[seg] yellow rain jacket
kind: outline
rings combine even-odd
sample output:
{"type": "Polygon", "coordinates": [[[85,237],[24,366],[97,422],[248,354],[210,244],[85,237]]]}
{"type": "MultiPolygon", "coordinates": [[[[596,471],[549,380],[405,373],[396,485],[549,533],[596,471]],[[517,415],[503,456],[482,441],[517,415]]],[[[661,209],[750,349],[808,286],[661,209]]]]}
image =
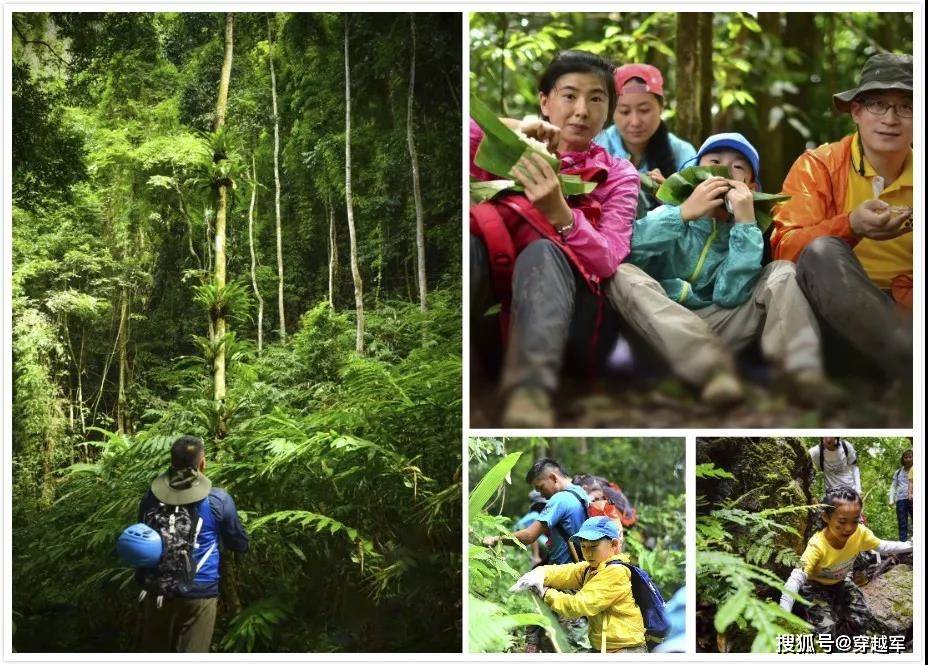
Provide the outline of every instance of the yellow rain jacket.
{"type": "Polygon", "coordinates": [[[611,651],[645,645],[645,632],[642,615],[632,595],[631,574],[626,566],[617,565],[607,566],[608,561],[619,560],[628,563],[628,557],[622,553],[611,557],[592,570],[588,562],[559,565],[544,566],[546,592],[543,601],[556,613],[565,618],[589,617],[589,639],[596,651],[611,651]],[[562,591],[580,589],[573,594],[562,591]]]}

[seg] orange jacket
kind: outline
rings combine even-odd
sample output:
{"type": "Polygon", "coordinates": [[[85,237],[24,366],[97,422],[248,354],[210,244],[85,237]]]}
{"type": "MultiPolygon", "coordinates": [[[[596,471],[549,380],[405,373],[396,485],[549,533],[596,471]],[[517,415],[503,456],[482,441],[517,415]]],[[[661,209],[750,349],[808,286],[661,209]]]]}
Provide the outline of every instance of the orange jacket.
{"type": "Polygon", "coordinates": [[[849,135],[837,143],[828,143],[803,153],[792,166],[783,184],[783,193],[790,195],[791,199],[777,206],[773,211],[774,227],[771,237],[774,258],[795,261],[808,243],[821,236],[833,236],[843,239],[853,247],[861,238],[851,230],[848,213],[842,212],[847,193],[852,141],[855,135],[849,135]]]}

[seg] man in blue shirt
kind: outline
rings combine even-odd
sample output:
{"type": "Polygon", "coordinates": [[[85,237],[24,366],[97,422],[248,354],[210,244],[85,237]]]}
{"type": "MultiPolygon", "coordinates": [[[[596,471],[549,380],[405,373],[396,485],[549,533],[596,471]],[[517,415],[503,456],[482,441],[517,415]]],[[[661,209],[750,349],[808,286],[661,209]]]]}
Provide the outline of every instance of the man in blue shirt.
{"type": "Polygon", "coordinates": [[[139,522],[147,522],[146,517],[165,506],[185,506],[198,518],[192,556],[195,573],[189,589],[169,597],[143,591],[145,602],[141,650],[149,652],[209,652],[215,620],[220,578],[220,545],[229,550],[242,553],[248,551],[249,539],[239,519],[233,499],[225,490],[212,487],[211,481],[203,474],[206,465],[203,440],[192,436],[181,436],[171,446],[171,468],[153,480],[150,488],[139,504],[139,522]]]}
{"type": "MultiPolygon", "coordinates": [[[[549,539],[549,563],[556,564],[569,563],[580,559],[571,553],[569,540],[578,530],[587,516],[587,495],[582,488],[572,483],[569,476],[557,461],[550,458],[542,458],[533,465],[526,475],[526,481],[548,501],[535,521],[512,534],[511,538],[527,545],[534,543],[543,535],[547,535],[549,539]]],[[[511,542],[510,537],[491,536],[484,539],[484,544],[491,546],[499,542],[511,542]]]]}

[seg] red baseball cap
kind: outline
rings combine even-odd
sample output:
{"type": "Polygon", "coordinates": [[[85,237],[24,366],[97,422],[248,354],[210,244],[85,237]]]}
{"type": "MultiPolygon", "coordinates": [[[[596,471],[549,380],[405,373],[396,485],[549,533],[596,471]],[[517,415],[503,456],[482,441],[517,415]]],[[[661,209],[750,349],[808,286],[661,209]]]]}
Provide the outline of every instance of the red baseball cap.
{"type": "Polygon", "coordinates": [[[645,64],[627,64],[620,67],[616,68],[613,75],[617,94],[621,96],[626,85],[632,79],[637,78],[644,81],[644,87],[634,90],[634,92],[649,92],[663,97],[663,78],[660,70],[651,65],[645,64]]]}

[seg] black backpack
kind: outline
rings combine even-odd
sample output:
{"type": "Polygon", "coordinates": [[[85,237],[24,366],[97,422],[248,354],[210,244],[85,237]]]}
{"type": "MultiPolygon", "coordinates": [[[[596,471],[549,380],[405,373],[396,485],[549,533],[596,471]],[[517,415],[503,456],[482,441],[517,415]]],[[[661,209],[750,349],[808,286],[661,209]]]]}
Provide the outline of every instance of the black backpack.
{"type": "MultiPolygon", "coordinates": [[[[197,546],[197,540],[203,525],[203,520],[199,513],[199,508],[202,502],[176,506],[159,502],[156,506],[149,510],[143,517],[143,522],[154,530],[162,537],[162,555],[157,567],[140,569],[138,580],[143,589],[139,599],[143,600],[149,592],[158,595],[157,606],[161,606],[164,597],[170,598],[185,593],[190,590],[199,567],[194,565],[193,553],[197,546]]],[[[200,559],[201,564],[207,560],[212,552],[213,545],[200,559]]],[[[208,497],[202,500],[208,501],[208,497]]]]}
{"type": "MultiPolygon", "coordinates": [[[[846,440],[840,439],[841,447],[848,465],[856,464],[856,457],[853,461],[849,457],[846,440]]],[[[820,471],[824,474],[824,444],[820,442],[819,447],[819,461],[820,471]]]]}

